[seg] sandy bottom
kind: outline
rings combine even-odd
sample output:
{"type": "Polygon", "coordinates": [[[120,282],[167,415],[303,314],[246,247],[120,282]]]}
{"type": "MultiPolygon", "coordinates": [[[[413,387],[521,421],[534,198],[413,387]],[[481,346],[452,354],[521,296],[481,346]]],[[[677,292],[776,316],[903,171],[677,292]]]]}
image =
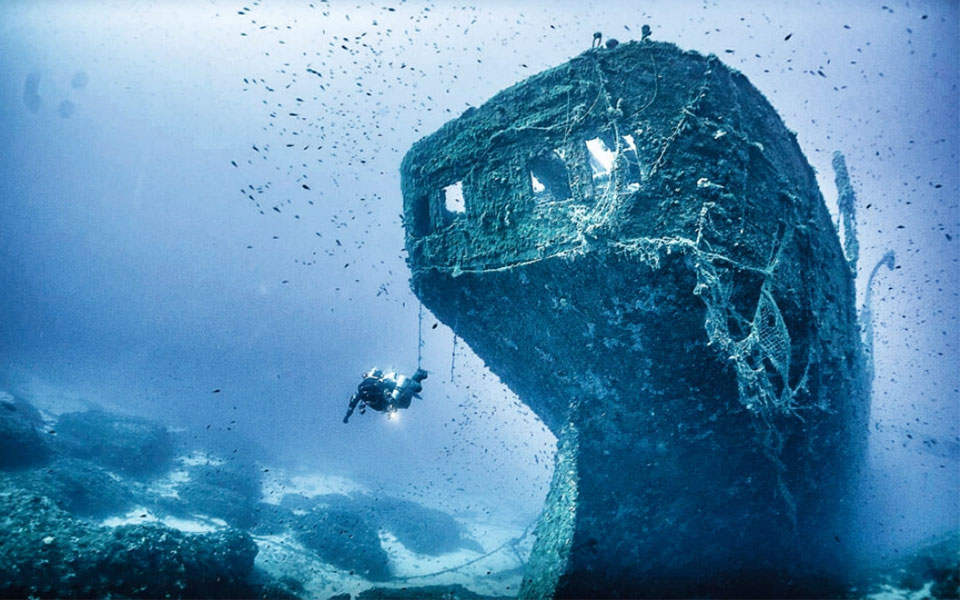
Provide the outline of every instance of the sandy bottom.
{"type": "Polygon", "coordinates": [[[202,515],[193,515],[193,519],[184,519],[166,515],[157,515],[142,507],[137,507],[125,514],[104,519],[100,524],[110,527],[117,527],[122,525],[152,523],[160,523],[170,528],[189,533],[207,533],[227,528],[227,523],[223,520],[202,515]]]}

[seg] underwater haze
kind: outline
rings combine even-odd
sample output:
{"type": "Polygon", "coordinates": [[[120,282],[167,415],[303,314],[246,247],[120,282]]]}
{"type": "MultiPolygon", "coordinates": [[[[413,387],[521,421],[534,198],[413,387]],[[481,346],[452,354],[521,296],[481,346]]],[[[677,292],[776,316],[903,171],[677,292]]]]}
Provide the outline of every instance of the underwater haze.
{"type": "Polygon", "coordinates": [[[837,231],[843,232],[831,160],[842,151],[857,200],[856,308],[872,339],[873,378],[865,462],[850,548],[863,570],[889,569],[932,546],[944,567],[906,581],[878,575],[849,594],[908,598],[919,590],[955,597],[960,531],[960,48],[960,4],[950,0],[853,2],[485,2],[472,5],[409,1],[12,1],[0,4],[0,406],[4,421],[0,454],[0,564],[0,585],[7,596],[254,597],[515,597],[520,587],[553,476],[558,435],[484,363],[411,289],[400,169],[405,153],[418,141],[514,84],[590,50],[595,31],[627,43],[650,25],[652,39],[716,58],[744,75],[773,105],[814,170],[837,231]],[[363,374],[373,366],[407,375],[426,369],[422,395],[390,418],[372,409],[342,421],[363,374]],[[185,566],[166,560],[173,552],[196,557],[185,566]],[[106,567],[99,556],[128,555],[106,567]]]}

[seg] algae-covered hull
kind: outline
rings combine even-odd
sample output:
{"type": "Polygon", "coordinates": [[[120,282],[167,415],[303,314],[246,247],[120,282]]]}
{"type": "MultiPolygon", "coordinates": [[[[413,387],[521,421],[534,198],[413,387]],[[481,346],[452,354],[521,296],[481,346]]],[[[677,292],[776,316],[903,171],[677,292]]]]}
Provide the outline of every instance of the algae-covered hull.
{"type": "Polygon", "coordinates": [[[866,411],[852,277],[810,166],[773,108],[747,80],[718,61],[662,43],[642,42],[591,51],[508,89],[417,143],[406,156],[402,168],[406,237],[414,289],[425,305],[460,335],[560,438],[556,468],[522,596],[744,595],[825,590],[843,578],[846,526],[865,433],[866,411]]]}

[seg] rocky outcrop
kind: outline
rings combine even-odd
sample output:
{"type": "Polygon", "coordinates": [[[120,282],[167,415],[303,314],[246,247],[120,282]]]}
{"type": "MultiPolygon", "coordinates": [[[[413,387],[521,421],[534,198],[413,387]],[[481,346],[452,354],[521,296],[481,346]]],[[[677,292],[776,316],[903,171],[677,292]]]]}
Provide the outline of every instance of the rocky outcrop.
{"type": "Polygon", "coordinates": [[[260,597],[260,590],[247,582],[258,548],[247,534],[235,530],[199,535],[188,534],[159,525],[130,525],[114,528],[102,527],[72,516],[58,508],[47,498],[22,490],[0,492],[0,596],[9,597],[70,598],[113,597],[148,598],[171,597],[260,597]]]}
{"type": "Polygon", "coordinates": [[[345,495],[337,494],[322,495],[309,498],[299,495],[287,494],[280,503],[286,508],[305,511],[334,509],[354,513],[365,522],[391,533],[408,549],[416,553],[433,556],[455,551],[462,548],[482,553],[484,548],[469,536],[465,528],[454,518],[445,512],[427,507],[411,501],[384,495],[362,494],[345,495]]]}
{"type": "Polygon", "coordinates": [[[392,579],[391,560],[381,541],[381,531],[389,531],[411,551],[435,556],[462,548],[484,551],[457,520],[445,513],[405,500],[379,494],[285,495],[280,505],[263,502],[263,467],[255,450],[224,453],[191,443],[186,434],[174,445],[182,455],[171,461],[170,435],[161,423],[99,411],[64,414],[56,425],[48,426],[31,404],[5,396],[0,397],[0,418],[11,424],[5,447],[13,459],[33,452],[37,460],[5,463],[0,480],[0,597],[289,597],[311,594],[303,587],[321,572],[327,586],[331,576],[347,581],[387,582],[392,579]],[[294,565],[279,578],[251,568],[258,549],[251,534],[269,549],[261,562],[265,571],[294,558],[294,565]],[[213,531],[201,535],[186,531],[213,531]]]}
{"type": "Polygon", "coordinates": [[[16,399],[5,392],[0,392],[0,470],[14,470],[42,465],[50,455],[49,447],[38,431],[41,421],[39,413],[30,405],[16,399]]]}
{"type": "Polygon", "coordinates": [[[244,529],[251,528],[258,523],[260,514],[261,478],[259,470],[253,463],[224,462],[220,464],[206,464],[194,466],[188,470],[189,479],[177,487],[178,494],[184,506],[195,512],[222,519],[232,526],[244,529]]]}
{"type": "Polygon", "coordinates": [[[102,518],[112,515],[122,514],[132,508],[136,495],[135,486],[123,479],[90,462],[67,458],[60,458],[44,468],[12,474],[1,480],[6,488],[22,488],[50,499],[58,507],[74,515],[95,518],[102,518]]]}
{"type": "Polygon", "coordinates": [[[297,540],[305,547],[314,552],[328,563],[372,581],[383,581],[391,578],[388,556],[381,545],[376,527],[354,511],[331,508],[320,510],[314,510],[296,519],[291,525],[297,540]]]}
{"type": "Polygon", "coordinates": [[[953,599],[960,598],[960,532],[955,531],[898,553],[903,557],[887,564],[876,565],[864,573],[858,586],[850,591],[850,597],[864,597],[870,600],[907,600],[919,598],[953,599]]]}
{"type": "Polygon", "coordinates": [[[174,455],[172,438],[166,428],[159,424],[137,417],[119,415],[102,411],[86,411],[61,414],[56,426],[57,438],[62,452],[68,456],[93,461],[107,468],[134,477],[150,477],[166,471],[174,455]]]}
{"type": "Polygon", "coordinates": [[[866,432],[867,404],[851,274],[812,169],[774,109],[747,80],[718,61],[662,43],[644,42],[594,50],[508,89],[414,145],[401,165],[406,239],[414,291],[559,437],[554,478],[522,596],[820,595],[842,589],[848,556],[835,539],[845,534],[866,432]]]}

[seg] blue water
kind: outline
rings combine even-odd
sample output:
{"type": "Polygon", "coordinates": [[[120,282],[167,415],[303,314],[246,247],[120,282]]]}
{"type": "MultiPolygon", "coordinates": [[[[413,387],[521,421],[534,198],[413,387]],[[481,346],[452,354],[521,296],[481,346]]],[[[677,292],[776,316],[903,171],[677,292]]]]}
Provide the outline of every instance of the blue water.
{"type": "MultiPolygon", "coordinates": [[[[844,152],[860,203],[860,302],[870,269],[890,249],[897,254],[897,269],[878,273],[873,290],[876,377],[871,418],[870,465],[860,514],[864,560],[883,561],[960,527],[960,265],[960,173],[958,169],[958,5],[954,2],[823,2],[815,8],[803,5],[593,2],[497,3],[468,6],[418,2],[347,3],[343,2],[4,2],[0,13],[0,390],[40,410],[39,430],[52,429],[62,413],[94,409],[150,419],[180,436],[171,469],[188,472],[197,461],[227,459],[241,448],[274,488],[365,494],[412,502],[455,518],[475,542],[428,560],[437,572],[493,551],[482,563],[419,583],[460,583],[483,594],[513,595],[552,473],[556,439],[445,325],[418,307],[404,259],[398,164],[412,143],[511,84],[587,50],[594,30],[622,40],[639,39],[641,24],[650,23],[656,39],[717,57],[745,74],[775,105],[814,167],[829,208],[837,212],[830,160],[834,149],[844,152]],[[421,399],[393,422],[373,412],[340,422],[361,374],[373,365],[410,373],[418,366],[418,349],[429,375],[421,399]]],[[[309,595],[362,590],[369,583],[313,556],[300,574],[309,595]],[[323,564],[327,585],[302,573],[323,564]]],[[[385,538],[394,574],[416,574],[407,547],[385,538]]],[[[260,540],[260,562],[284,545],[260,540]]],[[[138,522],[163,518],[157,507],[138,522]]]]}

